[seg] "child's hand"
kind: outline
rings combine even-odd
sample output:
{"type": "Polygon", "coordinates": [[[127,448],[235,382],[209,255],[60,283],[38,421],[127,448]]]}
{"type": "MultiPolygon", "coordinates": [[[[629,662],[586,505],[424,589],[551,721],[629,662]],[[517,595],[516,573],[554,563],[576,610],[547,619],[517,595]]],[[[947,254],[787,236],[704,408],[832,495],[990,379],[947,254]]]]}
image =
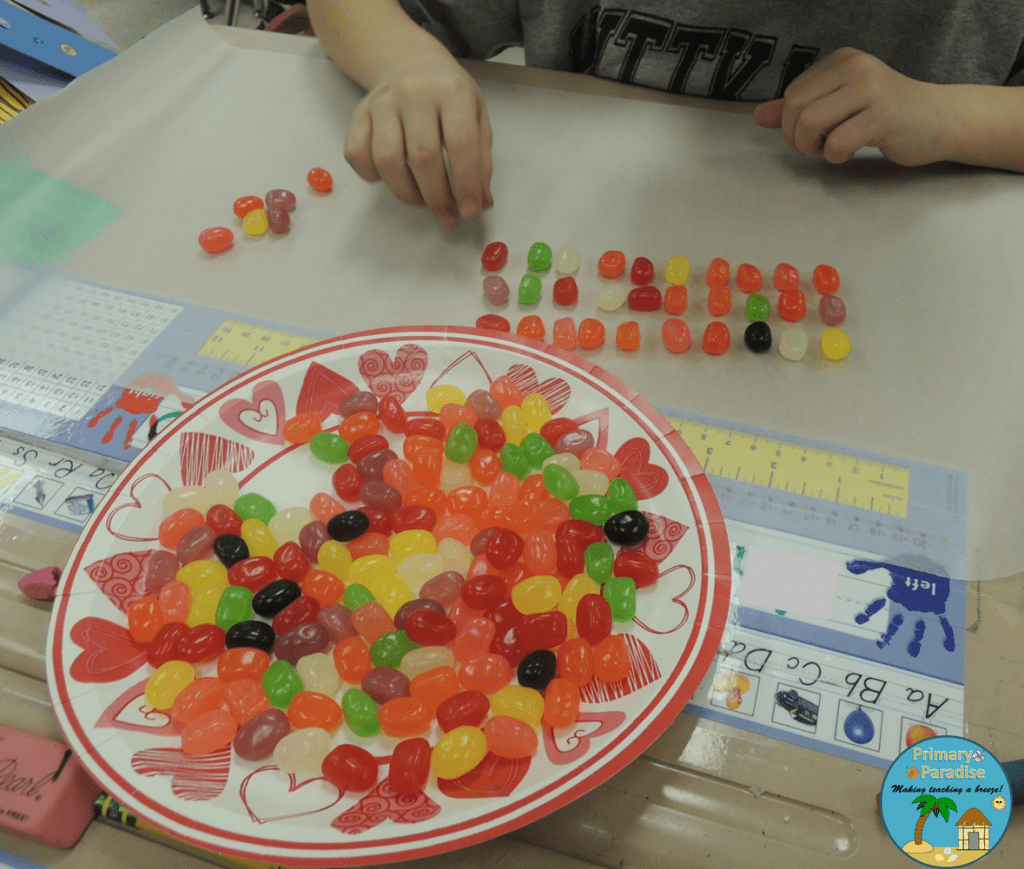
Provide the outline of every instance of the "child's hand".
{"type": "Polygon", "coordinates": [[[475,81],[455,60],[403,69],[389,76],[372,89],[356,108],[345,142],[345,158],[366,181],[383,180],[399,201],[427,206],[441,225],[452,226],[461,218],[472,218],[493,204],[490,191],[492,134],[483,97],[475,81]],[[445,164],[446,152],[451,179],[445,164]]]}
{"type": "Polygon", "coordinates": [[[824,156],[831,163],[844,163],[861,147],[874,146],[895,163],[906,166],[921,165],[947,158],[940,86],[911,79],[897,72],[872,55],[850,48],[843,48],[832,53],[797,77],[787,89],[783,98],[758,105],[754,112],[754,120],[763,127],[780,127],[787,141],[803,154],[824,156]]]}

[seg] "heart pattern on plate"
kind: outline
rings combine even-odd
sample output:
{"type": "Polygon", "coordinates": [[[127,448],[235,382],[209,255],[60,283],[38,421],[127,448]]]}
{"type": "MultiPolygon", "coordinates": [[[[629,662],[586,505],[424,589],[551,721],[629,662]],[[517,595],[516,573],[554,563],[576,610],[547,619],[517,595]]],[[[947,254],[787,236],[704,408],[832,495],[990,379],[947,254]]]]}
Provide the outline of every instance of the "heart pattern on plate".
{"type": "Polygon", "coordinates": [[[180,737],[180,728],[172,722],[168,714],[154,709],[146,702],[144,691],[148,678],[128,688],[111,703],[96,722],[97,728],[114,728],[145,733],[151,735],[173,737],[180,737]]]}
{"type": "Polygon", "coordinates": [[[423,792],[410,795],[400,795],[395,792],[388,780],[384,779],[351,808],[339,816],[330,825],[344,834],[356,835],[372,829],[387,820],[402,824],[415,824],[429,819],[440,813],[441,807],[423,792]]]}
{"type": "Polygon", "coordinates": [[[357,385],[346,377],[317,362],[311,362],[308,368],[297,401],[296,414],[314,413],[323,421],[333,414],[337,414],[340,401],[348,395],[359,390],[357,385]]]}
{"type": "Polygon", "coordinates": [[[274,764],[259,768],[246,776],[240,787],[240,796],[250,818],[257,824],[268,823],[296,818],[319,813],[335,806],[343,797],[337,788],[322,777],[311,778],[300,782],[294,774],[284,775],[274,764]]]}
{"type": "Polygon", "coordinates": [[[533,367],[525,364],[512,364],[508,370],[508,376],[519,388],[525,397],[538,392],[545,398],[552,414],[556,414],[567,404],[571,397],[571,388],[567,381],[559,377],[552,377],[540,382],[533,367]]]}
{"type": "Polygon", "coordinates": [[[497,797],[505,797],[511,794],[526,776],[533,758],[506,759],[489,752],[478,766],[462,776],[450,780],[438,779],[437,783],[440,791],[448,797],[470,799],[497,797]]]}
{"type": "Polygon", "coordinates": [[[138,751],[132,756],[131,765],[134,771],[143,777],[166,776],[171,779],[171,791],[175,796],[188,801],[207,801],[215,798],[223,792],[228,780],[231,761],[231,748],[227,747],[204,755],[189,755],[177,748],[157,748],[138,751]]]}
{"type": "Polygon", "coordinates": [[[242,472],[253,462],[255,454],[251,448],[245,445],[219,436],[197,432],[184,432],[181,437],[179,452],[180,456],[181,478],[184,485],[202,486],[207,474],[217,470],[226,470],[236,474],[242,472]]]}
{"type": "Polygon", "coordinates": [[[150,550],[117,553],[85,566],[85,571],[108,599],[122,612],[127,612],[128,605],[134,601],[146,596],[145,579],[146,567],[154,551],[150,550]]]}
{"type": "Polygon", "coordinates": [[[86,683],[104,683],[117,681],[130,675],[146,663],[146,646],[135,641],[126,628],[101,618],[89,616],[80,620],[70,630],[70,639],[84,650],[71,663],[70,674],[75,681],[86,683]]]}
{"type": "Polygon", "coordinates": [[[608,702],[630,694],[660,678],[661,671],[649,648],[635,636],[626,633],[625,637],[630,665],[629,675],[619,682],[609,683],[603,681],[595,675],[590,682],[580,689],[581,703],[597,703],[608,702]]]}
{"type": "Polygon", "coordinates": [[[625,713],[617,710],[587,712],[580,713],[575,724],[556,732],[548,725],[543,725],[543,735],[545,752],[548,759],[557,765],[565,765],[578,761],[590,751],[594,738],[612,733],[627,719],[625,713]]]}
{"type": "Polygon", "coordinates": [[[407,344],[399,347],[393,360],[383,349],[373,349],[365,352],[359,357],[358,368],[369,388],[379,399],[392,396],[402,402],[417,388],[427,369],[428,355],[424,348],[415,344],[407,344]]]}
{"type": "Polygon", "coordinates": [[[280,385],[274,381],[262,381],[253,387],[251,400],[236,398],[225,401],[219,408],[218,412],[222,421],[231,429],[249,439],[271,444],[284,444],[283,428],[287,417],[286,406],[280,385]]]}
{"type": "Polygon", "coordinates": [[[620,473],[631,485],[639,499],[643,499],[655,497],[667,488],[669,477],[668,472],[661,466],[650,462],[650,444],[646,438],[635,437],[625,441],[615,453],[615,457],[621,462],[622,467],[620,473]]]}

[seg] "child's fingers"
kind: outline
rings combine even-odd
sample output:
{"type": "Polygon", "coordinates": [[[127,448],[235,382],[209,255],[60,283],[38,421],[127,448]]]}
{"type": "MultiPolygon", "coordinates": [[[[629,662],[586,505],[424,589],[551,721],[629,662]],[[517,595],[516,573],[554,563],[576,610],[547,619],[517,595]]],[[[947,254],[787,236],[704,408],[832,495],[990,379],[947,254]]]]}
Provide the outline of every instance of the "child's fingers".
{"type": "Polygon", "coordinates": [[[380,176],[373,163],[371,142],[372,134],[372,123],[368,112],[362,104],[355,112],[346,135],[344,146],[344,157],[358,175],[368,182],[375,182],[380,180],[380,176]]]}
{"type": "Polygon", "coordinates": [[[452,185],[460,217],[467,219],[477,216],[483,207],[490,176],[489,164],[490,156],[489,123],[485,128],[482,124],[481,105],[473,98],[442,108],[441,125],[451,173],[452,185]]]}
{"type": "MultiPolygon", "coordinates": [[[[790,141],[799,153],[810,155],[820,155],[824,153],[825,142],[840,125],[863,112],[865,105],[862,97],[854,88],[840,88],[802,108],[799,115],[795,118],[790,141]]],[[[834,156],[839,156],[840,150],[833,150],[834,156]]]]}
{"type": "Polygon", "coordinates": [[[781,127],[784,103],[784,99],[777,99],[757,105],[753,113],[753,119],[759,126],[770,128],[776,128],[781,127]]]}
{"type": "Polygon", "coordinates": [[[371,152],[374,165],[380,176],[396,198],[410,204],[420,204],[424,201],[406,159],[406,136],[402,119],[394,111],[383,108],[375,108],[372,117],[373,128],[371,152]]]}

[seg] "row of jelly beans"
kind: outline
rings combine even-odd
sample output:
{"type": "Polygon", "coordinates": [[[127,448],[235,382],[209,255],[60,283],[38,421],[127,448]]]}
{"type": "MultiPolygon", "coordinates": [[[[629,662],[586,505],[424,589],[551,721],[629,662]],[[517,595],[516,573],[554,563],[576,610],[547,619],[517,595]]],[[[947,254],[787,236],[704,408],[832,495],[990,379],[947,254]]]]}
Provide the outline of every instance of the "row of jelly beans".
{"type": "MultiPolygon", "coordinates": [[[[557,470],[556,468],[555,470],[557,470]]],[[[271,521],[272,521],[272,520],[271,519],[271,521]]],[[[599,599],[598,598],[598,600],[599,600],[599,599]]]]}
{"type": "MultiPolygon", "coordinates": [[[[233,204],[233,212],[240,219],[243,231],[249,236],[255,238],[265,235],[268,230],[275,234],[286,234],[291,228],[291,212],[295,209],[297,200],[293,192],[280,188],[269,191],[264,198],[253,195],[240,196],[233,204]]],[[[234,240],[234,233],[228,226],[214,226],[202,230],[198,237],[200,247],[208,253],[215,254],[224,252],[232,247],[234,240]]],[[[307,173],[307,182],[312,189],[321,193],[329,193],[333,188],[333,179],[329,171],[316,166],[307,173]]]]}

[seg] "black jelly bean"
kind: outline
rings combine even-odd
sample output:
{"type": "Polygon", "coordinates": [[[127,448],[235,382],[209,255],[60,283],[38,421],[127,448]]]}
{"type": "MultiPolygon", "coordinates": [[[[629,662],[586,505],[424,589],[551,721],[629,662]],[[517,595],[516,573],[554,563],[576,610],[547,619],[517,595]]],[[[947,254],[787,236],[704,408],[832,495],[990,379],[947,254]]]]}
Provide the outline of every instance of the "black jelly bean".
{"type": "Polygon", "coordinates": [[[763,353],[769,351],[772,345],[772,335],[770,325],[762,321],[756,321],[748,325],[744,333],[744,341],[749,350],[755,353],[763,353]]]}
{"type": "Polygon", "coordinates": [[[260,649],[269,654],[273,648],[276,640],[276,633],[269,624],[256,620],[247,620],[232,625],[225,634],[225,648],[247,647],[260,649]]]}
{"type": "Polygon", "coordinates": [[[217,557],[229,568],[235,564],[249,557],[249,549],[244,539],[238,535],[229,533],[217,535],[212,544],[213,550],[217,557]]]}
{"type": "Polygon", "coordinates": [[[303,594],[301,588],[294,580],[284,579],[278,579],[266,585],[254,595],[252,603],[253,611],[258,615],[272,618],[303,594]]]}
{"type": "Polygon", "coordinates": [[[617,545],[628,546],[639,544],[646,540],[649,529],[649,522],[647,518],[642,512],[635,510],[626,510],[614,515],[607,520],[604,526],[604,533],[610,542],[617,545]]]}
{"type": "Polygon", "coordinates": [[[557,656],[551,649],[537,649],[526,654],[519,663],[517,670],[517,678],[521,686],[534,689],[543,692],[557,673],[557,656]]]}
{"type": "Polygon", "coordinates": [[[336,515],[327,522],[327,532],[334,539],[341,542],[348,542],[354,540],[367,532],[370,526],[370,518],[360,510],[350,510],[336,515]]]}

